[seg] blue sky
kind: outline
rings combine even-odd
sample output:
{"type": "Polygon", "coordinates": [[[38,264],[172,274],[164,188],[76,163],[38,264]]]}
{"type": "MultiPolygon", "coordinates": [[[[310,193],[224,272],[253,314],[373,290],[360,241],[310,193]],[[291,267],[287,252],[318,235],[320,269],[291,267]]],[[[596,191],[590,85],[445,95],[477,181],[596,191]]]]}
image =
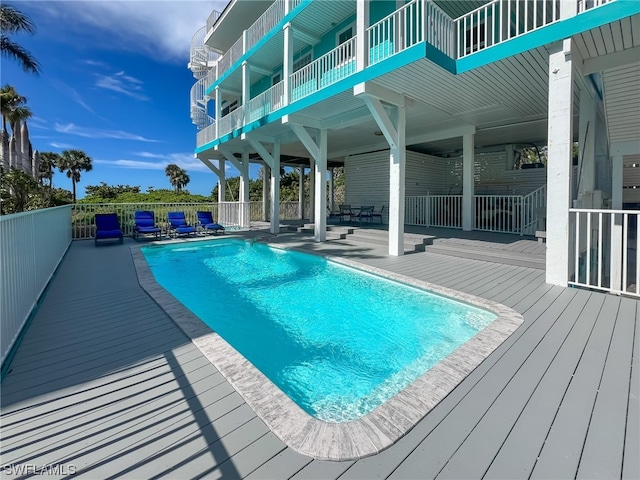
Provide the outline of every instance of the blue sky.
{"type": "MultiPolygon", "coordinates": [[[[13,85],[26,98],[34,116],[28,123],[34,150],[59,152],[73,148],[85,151],[93,159],[93,171],[83,173],[78,188],[78,198],[84,197],[84,186],[101,183],[137,185],[145,192],[150,185],[156,189],[172,188],[163,170],[168,163],[175,163],[185,169],[192,179],[186,188],[192,193],[209,195],[218,180],[214,173],[193,157],[196,130],[189,117],[189,93],[195,79],[187,68],[191,38],[198,28],[204,25],[212,9],[222,11],[227,1],[49,1],[9,1],[32,19],[37,29],[35,35],[17,35],[12,38],[30,51],[41,64],[41,76],[24,73],[15,61],[2,57],[1,83],[13,85]]],[[[53,186],[71,189],[71,183],[64,173],[56,172],[53,186]]],[[[227,176],[237,175],[237,170],[227,167],[227,176]]],[[[251,174],[255,176],[259,167],[254,166],[251,174]]]]}

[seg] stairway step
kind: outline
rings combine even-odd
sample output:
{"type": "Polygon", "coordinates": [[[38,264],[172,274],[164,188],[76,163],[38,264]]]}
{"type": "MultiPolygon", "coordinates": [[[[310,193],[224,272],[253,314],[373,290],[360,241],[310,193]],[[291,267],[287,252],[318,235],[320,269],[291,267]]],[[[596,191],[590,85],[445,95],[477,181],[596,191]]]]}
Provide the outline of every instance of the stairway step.
{"type": "Polygon", "coordinates": [[[544,257],[540,255],[522,253],[510,252],[503,250],[494,250],[463,245],[454,245],[450,243],[436,243],[426,246],[425,252],[435,253],[452,256],[486,261],[503,264],[527,267],[531,268],[542,269],[546,269],[546,261],[544,257]]]}

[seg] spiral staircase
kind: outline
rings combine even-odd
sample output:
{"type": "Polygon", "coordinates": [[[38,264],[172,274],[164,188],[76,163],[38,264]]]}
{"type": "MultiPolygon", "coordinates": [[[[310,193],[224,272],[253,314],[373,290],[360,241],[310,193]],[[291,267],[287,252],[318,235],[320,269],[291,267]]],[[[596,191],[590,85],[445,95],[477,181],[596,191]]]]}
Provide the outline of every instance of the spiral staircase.
{"type": "Polygon", "coordinates": [[[217,53],[210,51],[204,43],[204,39],[208,28],[204,26],[196,32],[192,39],[190,53],[190,60],[188,67],[192,72],[197,81],[191,89],[190,98],[190,116],[193,124],[197,126],[199,131],[213,124],[216,120],[207,113],[207,105],[208,99],[205,93],[207,82],[207,75],[219,57],[217,53]]]}

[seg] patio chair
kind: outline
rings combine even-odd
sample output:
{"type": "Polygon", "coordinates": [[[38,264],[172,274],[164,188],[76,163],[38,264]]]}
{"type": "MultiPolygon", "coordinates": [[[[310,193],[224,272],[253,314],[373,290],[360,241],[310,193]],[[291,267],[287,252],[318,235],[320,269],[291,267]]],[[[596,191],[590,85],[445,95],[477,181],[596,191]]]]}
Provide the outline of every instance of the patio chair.
{"type": "Polygon", "coordinates": [[[168,212],[167,214],[169,234],[173,233],[174,238],[180,235],[186,235],[188,236],[192,233],[196,234],[196,228],[192,225],[188,224],[185,218],[184,212],[180,211],[174,212],[168,212]]]}
{"type": "Polygon", "coordinates": [[[212,232],[216,235],[220,231],[224,234],[225,227],[213,221],[212,213],[208,211],[197,211],[197,223],[196,225],[203,233],[212,232]]]}
{"type": "Polygon", "coordinates": [[[133,236],[136,241],[139,239],[140,234],[154,234],[157,239],[160,237],[161,228],[156,225],[154,213],[153,211],[134,211],[134,219],[133,236]]]}
{"type": "Polygon", "coordinates": [[[379,219],[379,220],[382,225],[383,221],[383,214],[385,206],[383,205],[379,212],[376,212],[374,208],[374,210],[371,214],[372,220],[375,218],[379,219]]]}
{"type": "Polygon", "coordinates": [[[360,222],[365,221],[372,222],[374,207],[375,206],[362,206],[359,213],[354,217],[360,222]]]}
{"type": "Polygon", "coordinates": [[[352,209],[351,205],[347,204],[342,204],[340,205],[339,206],[339,214],[338,214],[341,224],[344,220],[344,217],[348,216],[351,221],[351,217],[355,216],[355,214],[352,209]]]}
{"type": "Polygon", "coordinates": [[[108,213],[104,214],[95,214],[95,221],[96,229],[94,242],[97,247],[98,243],[98,240],[113,239],[118,239],[121,245],[123,242],[123,234],[120,226],[118,217],[116,213],[108,213]]]}

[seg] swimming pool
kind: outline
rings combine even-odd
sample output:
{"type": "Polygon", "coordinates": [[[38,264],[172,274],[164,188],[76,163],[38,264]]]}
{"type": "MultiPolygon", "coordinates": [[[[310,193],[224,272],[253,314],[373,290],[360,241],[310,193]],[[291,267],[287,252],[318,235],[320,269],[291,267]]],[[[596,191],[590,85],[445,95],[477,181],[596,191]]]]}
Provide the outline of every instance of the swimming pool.
{"type": "Polygon", "coordinates": [[[218,240],[180,245],[144,247],[142,251],[157,281],[253,364],[307,413],[325,422],[347,422],[363,417],[406,387],[496,319],[495,313],[335,263],[314,255],[271,248],[265,245],[237,240],[218,240]]]}
{"type": "MultiPolygon", "coordinates": [[[[506,306],[408,276],[377,268],[369,264],[367,260],[352,260],[351,253],[362,254],[348,245],[335,245],[327,246],[335,255],[323,254],[334,263],[350,266],[384,278],[388,278],[473,305],[497,315],[496,320],[381,405],[362,417],[348,422],[325,422],[307,413],[249,361],[217,333],[157,282],[141,249],[147,247],[133,246],[131,250],[140,286],[153,298],[199,350],[220,372],[275,435],[294,451],[321,460],[353,460],[376,454],[393,444],[409,431],[464,380],[523,323],[522,316],[506,306]]],[[[205,245],[217,241],[226,242],[229,238],[208,240],[193,239],[181,242],[177,248],[205,245]]],[[[284,239],[289,243],[277,247],[310,250],[304,243],[284,239]]],[[[211,303],[210,308],[223,316],[226,312],[211,303]]],[[[313,250],[321,250],[315,255],[322,255],[323,245],[314,245],[313,250]]],[[[244,238],[255,234],[251,232],[237,236],[244,238]]],[[[261,240],[267,242],[278,242],[278,238],[261,240]]],[[[214,282],[209,288],[217,288],[214,282]]]]}

